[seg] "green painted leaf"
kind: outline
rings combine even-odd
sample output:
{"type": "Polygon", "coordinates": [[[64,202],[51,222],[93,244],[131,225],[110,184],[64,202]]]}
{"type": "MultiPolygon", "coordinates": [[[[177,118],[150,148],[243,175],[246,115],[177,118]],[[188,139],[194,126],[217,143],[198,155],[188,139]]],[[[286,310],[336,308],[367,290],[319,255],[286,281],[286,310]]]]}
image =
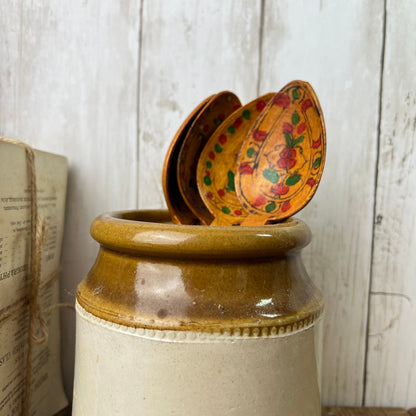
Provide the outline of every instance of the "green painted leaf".
{"type": "Polygon", "coordinates": [[[199,140],[201,141],[205,139],[205,136],[201,133],[199,133],[198,137],[198,141],[199,140]]]}
{"type": "Polygon", "coordinates": [[[211,179],[209,175],[207,175],[204,177],[204,181],[205,185],[210,186],[212,183],[211,179]]]}
{"type": "Polygon", "coordinates": [[[293,140],[293,146],[294,146],[303,142],[304,138],[304,135],[302,135],[297,138],[298,139],[293,140]]]}
{"type": "Polygon", "coordinates": [[[293,176],[288,177],[285,183],[288,186],[292,186],[299,182],[300,178],[301,180],[301,175],[297,174],[295,175],[291,175],[293,176]]]}
{"type": "Polygon", "coordinates": [[[252,157],[255,153],[256,152],[254,148],[250,147],[251,148],[248,148],[246,153],[247,157],[252,157]]]}
{"type": "Polygon", "coordinates": [[[207,169],[211,169],[212,167],[212,162],[211,161],[207,161],[206,164],[207,169]]]}
{"type": "Polygon", "coordinates": [[[228,174],[228,182],[226,188],[227,191],[231,191],[235,192],[235,188],[234,173],[232,171],[228,171],[227,176],[228,174]]]}
{"type": "Polygon", "coordinates": [[[272,183],[276,184],[279,180],[279,176],[277,172],[273,170],[267,169],[266,168],[263,172],[263,177],[272,183]]]}
{"type": "Polygon", "coordinates": [[[284,134],[286,142],[287,147],[291,147],[292,148],[294,146],[292,138],[291,138],[290,134],[285,132],[284,134]]]}
{"type": "Polygon", "coordinates": [[[232,134],[233,134],[237,131],[236,130],[234,126],[230,126],[229,128],[228,126],[228,132],[232,134]]]}
{"type": "Polygon", "coordinates": [[[292,102],[296,101],[299,97],[299,94],[297,89],[294,89],[292,92],[292,102]]]}
{"type": "Polygon", "coordinates": [[[313,168],[318,168],[320,166],[321,162],[321,157],[319,157],[314,161],[313,166],[313,168]]]}
{"type": "Polygon", "coordinates": [[[224,205],[221,209],[223,213],[228,214],[230,214],[231,210],[227,207],[225,206],[224,205]]]}
{"type": "Polygon", "coordinates": [[[223,149],[222,148],[218,143],[216,143],[214,148],[216,152],[217,153],[221,153],[223,149]]]}
{"type": "Polygon", "coordinates": [[[300,119],[300,117],[297,112],[294,112],[292,115],[292,123],[293,125],[297,125],[299,123],[300,119]]]}
{"type": "Polygon", "coordinates": [[[251,115],[250,111],[246,109],[246,110],[243,111],[242,115],[244,119],[249,120],[251,116],[251,115]]]}
{"type": "Polygon", "coordinates": [[[221,125],[221,120],[220,120],[216,118],[214,119],[214,123],[217,127],[220,123],[221,125]]]}
{"type": "Polygon", "coordinates": [[[274,210],[275,210],[276,206],[275,202],[273,201],[271,202],[265,206],[265,208],[266,212],[270,212],[274,210]]]}

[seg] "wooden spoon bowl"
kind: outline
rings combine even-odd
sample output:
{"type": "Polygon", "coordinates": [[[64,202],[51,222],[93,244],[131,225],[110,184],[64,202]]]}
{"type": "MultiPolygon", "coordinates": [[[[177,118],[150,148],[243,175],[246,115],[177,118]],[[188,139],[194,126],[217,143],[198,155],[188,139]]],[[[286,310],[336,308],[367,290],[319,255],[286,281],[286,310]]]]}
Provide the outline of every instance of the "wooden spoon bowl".
{"type": "Polygon", "coordinates": [[[202,200],[215,218],[211,225],[239,225],[248,214],[243,208],[235,191],[235,168],[239,152],[254,122],[275,93],[270,93],[257,98],[234,112],[217,128],[206,144],[200,156],[197,168],[197,184],[202,200]]]}
{"type": "Polygon", "coordinates": [[[210,96],[201,102],[188,116],[179,128],[172,141],[165,157],[162,174],[162,185],[165,198],[172,220],[176,224],[196,224],[199,220],[188,207],[183,198],[179,190],[176,173],[178,157],[180,149],[185,138],[197,116],[205,105],[206,105],[213,96],[210,96]]]}
{"type": "Polygon", "coordinates": [[[195,216],[197,216],[203,224],[210,224],[214,218],[201,199],[196,182],[196,175],[198,159],[203,148],[213,133],[226,118],[237,109],[241,107],[241,103],[236,95],[228,91],[224,91],[211,97],[195,118],[183,142],[178,156],[177,173],[177,180],[179,189],[183,199],[195,216]]]}
{"type": "Polygon", "coordinates": [[[244,209],[250,213],[241,225],[256,225],[279,221],[289,217],[304,207],[311,199],[316,191],[322,175],[326,150],[326,137],[324,119],[316,94],[308,83],[301,81],[292,81],[274,96],[256,121],[239,154],[235,176],[235,183],[237,195],[244,209]]]}

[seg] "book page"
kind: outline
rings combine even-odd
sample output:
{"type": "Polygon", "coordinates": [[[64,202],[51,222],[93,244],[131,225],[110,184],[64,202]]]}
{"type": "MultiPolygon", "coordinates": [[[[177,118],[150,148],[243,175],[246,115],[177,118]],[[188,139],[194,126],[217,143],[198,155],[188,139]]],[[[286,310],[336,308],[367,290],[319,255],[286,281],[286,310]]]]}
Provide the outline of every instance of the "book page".
{"type": "MultiPolygon", "coordinates": [[[[0,416],[21,415],[26,379],[26,364],[28,345],[29,306],[28,293],[30,238],[31,196],[29,186],[29,173],[27,165],[25,149],[16,145],[0,142],[0,416]]],[[[35,158],[38,210],[38,215],[44,218],[46,225],[46,236],[43,246],[41,268],[41,282],[39,292],[39,299],[42,307],[46,308],[59,302],[59,278],[67,179],[67,163],[66,158],[35,150],[35,158]]],[[[32,344],[32,369],[30,403],[30,416],[53,415],[68,404],[63,389],[61,376],[60,355],[59,311],[56,309],[44,315],[48,325],[49,341],[41,345],[32,344]]]]}

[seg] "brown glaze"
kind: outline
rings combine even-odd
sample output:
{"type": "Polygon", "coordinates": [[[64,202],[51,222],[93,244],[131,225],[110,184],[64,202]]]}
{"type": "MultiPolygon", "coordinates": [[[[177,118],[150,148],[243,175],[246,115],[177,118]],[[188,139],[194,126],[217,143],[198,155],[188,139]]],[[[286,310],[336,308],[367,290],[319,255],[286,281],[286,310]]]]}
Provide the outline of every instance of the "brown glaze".
{"type": "Polygon", "coordinates": [[[79,285],[77,299],[81,306],[94,315],[111,322],[133,327],[161,329],[260,334],[266,335],[278,331],[290,331],[296,328],[311,325],[321,312],[323,303],[321,294],[308,277],[300,258],[300,250],[309,243],[311,235],[307,225],[294,218],[275,225],[237,227],[225,226],[216,227],[170,224],[168,211],[127,211],[102,215],[92,223],[91,234],[101,245],[97,259],[89,274],[79,285]]]}

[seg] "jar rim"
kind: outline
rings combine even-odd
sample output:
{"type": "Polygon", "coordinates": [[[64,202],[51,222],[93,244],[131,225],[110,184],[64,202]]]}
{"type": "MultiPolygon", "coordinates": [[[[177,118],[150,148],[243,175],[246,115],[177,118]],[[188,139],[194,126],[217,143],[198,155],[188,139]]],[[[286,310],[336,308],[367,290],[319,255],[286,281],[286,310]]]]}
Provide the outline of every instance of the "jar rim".
{"type": "Polygon", "coordinates": [[[104,213],[96,218],[91,225],[91,236],[104,247],[120,252],[158,257],[191,258],[224,258],[259,257],[284,255],[300,250],[311,241],[311,233],[309,227],[302,221],[293,217],[279,223],[259,226],[216,226],[172,224],[168,210],[124,210],[104,213]]]}

